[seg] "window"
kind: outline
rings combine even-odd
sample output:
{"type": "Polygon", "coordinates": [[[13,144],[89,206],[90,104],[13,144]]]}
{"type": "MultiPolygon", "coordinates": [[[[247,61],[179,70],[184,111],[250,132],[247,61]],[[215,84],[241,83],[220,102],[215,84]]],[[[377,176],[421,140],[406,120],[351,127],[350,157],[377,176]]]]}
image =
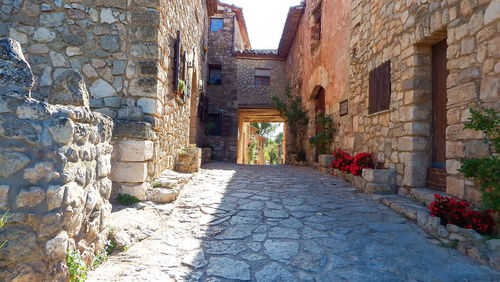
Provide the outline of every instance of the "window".
{"type": "Polygon", "coordinates": [[[215,31],[215,32],[219,31],[223,29],[223,19],[221,18],[212,18],[210,22],[210,31],[215,31]]]}
{"type": "Polygon", "coordinates": [[[320,41],[321,39],[321,15],[322,17],[321,11],[322,3],[320,2],[314,9],[311,14],[313,24],[311,30],[311,37],[313,40],[320,41]]]}
{"type": "Polygon", "coordinates": [[[221,135],[222,123],[222,114],[218,113],[213,113],[208,115],[208,121],[206,124],[206,134],[209,135],[214,135],[219,136],[221,135]]]}
{"type": "Polygon", "coordinates": [[[255,85],[259,85],[268,86],[270,85],[270,79],[271,73],[270,69],[256,68],[255,73],[255,85]]]}
{"type": "Polygon", "coordinates": [[[375,113],[389,109],[390,102],[391,88],[390,63],[389,60],[373,70],[369,74],[369,114],[375,113]]]}
{"type": "Polygon", "coordinates": [[[211,66],[209,66],[209,82],[208,80],[209,85],[221,85],[221,81],[222,75],[221,70],[221,66],[217,65],[218,66],[213,65],[211,66]]]}

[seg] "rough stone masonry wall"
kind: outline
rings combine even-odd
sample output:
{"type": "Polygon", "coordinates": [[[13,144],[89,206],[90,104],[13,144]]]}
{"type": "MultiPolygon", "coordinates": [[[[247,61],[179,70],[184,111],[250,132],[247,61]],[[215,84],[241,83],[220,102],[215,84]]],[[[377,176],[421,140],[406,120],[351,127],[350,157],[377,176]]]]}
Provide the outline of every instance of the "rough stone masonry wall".
{"type": "Polygon", "coordinates": [[[431,127],[431,46],[446,37],[448,45],[447,53],[449,76],[447,82],[447,117],[448,126],[446,131],[447,183],[447,194],[476,203],[480,202],[480,194],[473,182],[463,178],[457,170],[463,157],[484,157],[492,152],[482,141],[483,137],[481,133],[463,129],[463,123],[469,117],[468,108],[485,107],[500,109],[499,81],[500,77],[499,57],[500,43],[500,0],[460,1],[456,0],[440,1],[370,1],[358,0],[352,2],[351,66],[349,79],[350,87],[348,94],[350,116],[340,119],[341,129],[344,133],[335,141],[341,144],[354,144],[349,150],[375,152],[387,167],[393,163],[398,172],[398,185],[406,188],[425,186],[426,168],[430,165],[431,149],[430,131],[431,127]],[[389,111],[368,116],[368,72],[387,60],[391,60],[391,102],[389,111]]]}
{"type": "Polygon", "coordinates": [[[64,281],[67,276],[65,257],[66,249],[78,249],[87,262],[103,248],[107,236],[102,221],[112,210],[108,201],[111,191],[111,181],[108,177],[111,169],[110,161],[112,148],[110,144],[113,124],[111,119],[100,114],[90,111],[88,92],[82,77],[77,71],[68,70],[54,80],[54,85],[47,93],[50,104],[31,98],[31,90],[34,78],[18,43],[9,39],[1,39],[0,45],[0,213],[8,211],[11,216],[0,232],[0,242],[8,240],[0,251],[0,281],[64,281]]]}
{"type": "Polygon", "coordinates": [[[275,95],[284,100],[286,96],[285,93],[285,66],[284,62],[280,60],[262,59],[253,59],[237,58],[237,83],[238,87],[237,92],[238,105],[247,105],[266,106],[273,107],[272,104],[271,97],[275,95]],[[255,72],[256,68],[270,69],[271,73],[270,86],[259,85],[255,85],[255,72]]]}
{"type": "Polygon", "coordinates": [[[213,148],[212,154],[215,159],[236,162],[237,154],[238,109],[237,92],[237,69],[236,58],[234,57],[233,35],[235,31],[236,17],[234,12],[230,12],[225,8],[219,5],[218,12],[212,18],[224,18],[224,23],[223,30],[209,32],[208,43],[208,65],[220,65],[222,68],[222,85],[207,85],[206,92],[209,98],[209,113],[221,113],[228,117],[228,121],[222,125],[229,127],[226,136],[219,136],[207,135],[204,142],[213,148]]]}
{"type": "Polygon", "coordinates": [[[145,25],[135,33],[148,34],[149,42],[141,42],[137,53],[133,48],[132,55],[140,58],[137,64],[138,85],[142,85],[137,95],[142,96],[138,101],[145,115],[145,119],[125,120],[118,121],[113,137],[116,142],[116,153],[113,165],[113,180],[120,183],[119,192],[133,195],[141,199],[146,199],[152,187],[146,182],[151,182],[162,170],[174,168],[178,150],[186,147],[189,142],[191,103],[198,104],[198,78],[204,78],[206,71],[206,66],[204,52],[201,47],[207,39],[207,19],[205,1],[198,0],[184,1],[171,1],[163,0],[144,3],[149,9],[137,15],[137,24],[145,25]],[[185,77],[180,78],[187,82],[186,96],[182,99],[178,97],[174,84],[175,42],[177,38],[177,30],[181,30],[181,54],[186,55],[186,61],[191,67],[187,69],[185,77]]]}
{"type": "MultiPolygon", "coordinates": [[[[127,183],[131,186],[141,185],[145,181],[151,180],[164,169],[173,168],[177,151],[188,144],[190,103],[197,103],[198,93],[192,93],[191,98],[181,102],[174,99],[173,79],[174,65],[174,46],[177,30],[181,30],[182,48],[194,61],[193,68],[189,69],[188,78],[195,72],[203,79],[205,70],[200,47],[206,40],[207,19],[205,0],[99,0],[93,1],[81,0],[47,1],[30,0],[12,1],[5,0],[0,13],[0,34],[11,36],[20,42],[32,66],[35,77],[34,97],[46,99],[57,76],[70,67],[82,72],[91,95],[90,107],[115,119],[118,125],[114,135],[115,156],[113,162],[113,180],[118,183],[127,183]]],[[[194,83],[187,78],[188,86],[194,83]]]]}

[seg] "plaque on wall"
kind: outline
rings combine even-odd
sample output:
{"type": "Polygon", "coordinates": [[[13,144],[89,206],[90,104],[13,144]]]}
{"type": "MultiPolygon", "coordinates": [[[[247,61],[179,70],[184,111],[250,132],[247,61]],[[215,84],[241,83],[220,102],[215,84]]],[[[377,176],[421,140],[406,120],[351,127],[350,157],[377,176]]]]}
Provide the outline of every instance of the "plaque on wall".
{"type": "Polygon", "coordinates": [[[348,100],[343,100],[345,101],[340,102],[340,116],[343,116],[348,114],[348,100]]]}

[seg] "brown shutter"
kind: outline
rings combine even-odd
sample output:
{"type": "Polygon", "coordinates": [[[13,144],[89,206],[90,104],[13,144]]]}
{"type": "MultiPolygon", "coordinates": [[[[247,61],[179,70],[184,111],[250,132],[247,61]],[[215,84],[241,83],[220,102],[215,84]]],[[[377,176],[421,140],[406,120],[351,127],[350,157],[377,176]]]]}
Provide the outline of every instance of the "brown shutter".
{"type": "Polygon", "coordinates": [[[223,115],[222,120],[222,124],[221,135],[224,136],[231,136],[232,128],[232,120],[231,116],[227,115],[223,115]]]}
{"type": "Polygon", "coordinates": [[[376,112],[377,104],[376,106],[377,100],[377,92],[376,90],[378,85],[376,84],[378,83],[376,79],[376,70],[377,69],[373,70],[369,73],[369,114],[375,113],[376,112]]]}
{"type": "Polygon", "coordinates": [[[388,110],[389,109],[390,101],[391,90],[390,71],[390,61],[387,61],[381,66],[380,71],[380,75],[379,79],[380,79],[382,85],[378,111],[388,110]]]}
{"type": "Polygon", "coordinates": [[[178,82],[179,77],[180,65],[180,55],[181,35],[179,29],[177,32],[177,37],[174,48],[175,49],[174,52],[174,78],[174,92],[177,92],[179,85],[179,80],[178,82]]]}

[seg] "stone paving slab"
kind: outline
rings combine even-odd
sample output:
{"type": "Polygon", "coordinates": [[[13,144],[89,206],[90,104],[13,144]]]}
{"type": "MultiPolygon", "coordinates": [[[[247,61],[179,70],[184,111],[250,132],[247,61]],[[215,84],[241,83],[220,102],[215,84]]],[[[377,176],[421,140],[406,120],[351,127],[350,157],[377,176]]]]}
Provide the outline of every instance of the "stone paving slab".
{"type": "Polygon", "coordinates": [[[310,168],[285,166],[246,166],[227,163],[214,162],[209,164],[183,188],[170,216],[152,236],[133,246],[127,251],[113,256],[96,270],[89,274],[89,281],[337,281],[500,281],[500,273],[476,262],[455,250],[436,246],[430,243],[424,232],[410,221],[374,199],[334,177],[322,174],[310,168]]]}

